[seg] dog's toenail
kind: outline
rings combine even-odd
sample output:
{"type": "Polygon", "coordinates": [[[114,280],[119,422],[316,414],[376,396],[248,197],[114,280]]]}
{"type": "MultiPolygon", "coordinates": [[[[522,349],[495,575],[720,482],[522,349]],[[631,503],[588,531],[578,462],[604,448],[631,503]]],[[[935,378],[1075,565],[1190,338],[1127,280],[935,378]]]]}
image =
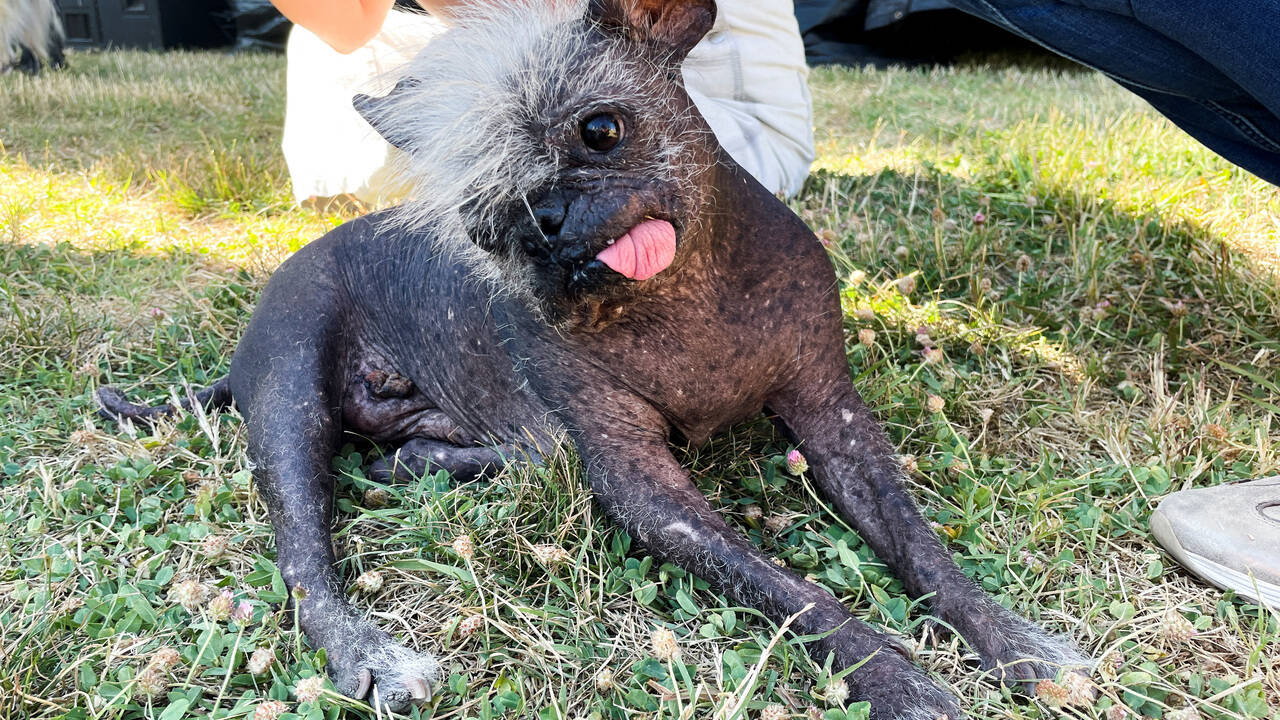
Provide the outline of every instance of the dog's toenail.
{"type": "Polygon", "coordinates": [[[424,680],[420,678],[416,678],[408,681],[407,685],[413,700],[418,704],[424,704],[430,702],[432,695],[430,685],[424,680]]]}
{"type": "Polygon", "coordinates": [[[372,677],[371,672],[367,669],[362,669],[359,674],[359,682],[355,693],[353,697],[356,699],[363,699],[368,695],[372,682],[372,677]]]}

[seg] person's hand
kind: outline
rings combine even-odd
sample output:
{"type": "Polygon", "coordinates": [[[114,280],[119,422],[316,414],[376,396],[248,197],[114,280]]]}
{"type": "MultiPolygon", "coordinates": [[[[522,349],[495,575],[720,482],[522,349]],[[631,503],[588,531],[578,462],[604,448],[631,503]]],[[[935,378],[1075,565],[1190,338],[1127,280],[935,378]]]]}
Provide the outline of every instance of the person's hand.
{"type": "MultiPolygon", "coordinates": [[[[272,0],[273,4],[291,21],[311,31],[340,53],[350,53],[363,46],[379,32],[393,4],[393,0],[272,0]]],[[[447,23],[458,8],[501,0],[417,0],[418,4],[434,16],[447,23]]],[[[545,0],[549,2],[559,2],[564,0],[545,0]]]]}
{"type": "Polygon", "coordinates": [[[350,53],[363,46],[379,32],[393,3],[393,0],[272,0],[273,4],[291,21],[311,31],[340,53],[350,53]]]}

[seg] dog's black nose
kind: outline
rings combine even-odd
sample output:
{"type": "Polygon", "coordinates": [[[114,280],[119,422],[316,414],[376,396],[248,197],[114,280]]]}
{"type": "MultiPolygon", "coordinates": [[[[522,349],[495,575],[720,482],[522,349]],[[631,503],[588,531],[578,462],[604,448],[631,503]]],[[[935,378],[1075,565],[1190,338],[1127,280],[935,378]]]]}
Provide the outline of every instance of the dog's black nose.
{"type": "Polygon", "coordinates": [[[534,216],[542,233],[549,236],[558,234],[563,224],[567,209],[560,203],[554,204],[544,204],[534,209],[534,216]]]}
{"type": "Polygon", "coordinates": [[[540,231],[546,236],[553,236],[559,234],[567,214],[567,204],[563,195],[559,192],[553,190],[538,198],[532,205],[533,216],[538,225],[540,231]]]}

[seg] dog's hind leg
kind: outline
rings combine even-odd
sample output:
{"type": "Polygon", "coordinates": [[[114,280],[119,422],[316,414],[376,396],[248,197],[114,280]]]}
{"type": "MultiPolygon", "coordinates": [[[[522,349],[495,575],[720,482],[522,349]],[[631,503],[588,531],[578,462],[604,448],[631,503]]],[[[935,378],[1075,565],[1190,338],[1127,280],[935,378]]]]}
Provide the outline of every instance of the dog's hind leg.
{"type": "MultiPolygon", "coordinates": [[[[1086,668],[1090,661],[1068,640],[1048,633],[999,605],[965,576],[933,530],[927,524],[902,483],[902,474],[888,439],[846,378],[836,378],[834,368],[825,378],[809,380],[771,399],[768,406],[778,413],[806,456],[819,488],[901,580],[912,597],[928,596],[933,612],[946,625],[957,630],[982,658],[983,665],[1005,682],[1033,685],[1039,679],[1053,679],[1062,668],[1086,668]]],[[[829,364],[843,371],[843,359],[829,364]]]]}
{"type": "Polygon", "coordinates": [[[379,459],[372,463],[369,468],[370,478],[378,482],[407,481],[444,469],[458,482],[469,482],[485,474],[494,472],[501,467],[510,455],[492,447],[476,446],[464,447],[440,440],[421,438],[411,438],[391,455],[379,459]]]}
{"type": "MultiPolygon", "coordinates": [[[[330,535],[334,479],[328,465],[340,436],[322,388],[301,386],[312,383],[282,381],[250,406],[255,421],[250,427],[250,452],[255,461],[254,480],[266,502],[276,537],[277,563],[297,605],[301,626],[312,645],[326,649],[330,678],[342,693],[362,699],[376,689],[379,701],[397,711],[428,699],[439,668],[432,657],[415,654],[397,643],[362,616],[345,598],[330,535]]],[[[292,373],[293,369],[279,368],[282,373],[292,373]]]]}
{"type": "Polygon", "coordinates": [[[326,649],[330,679],[341,692],[398,711],[428,700],[439,670],[435,658],[411,652],[376,627],[346,600],[330,534],[335,478],[329,464],[342,438],[339,368],[342,344],[351,338],[344,330],[341,297],[324,283],[332,271],[312,268],[296,260],[288,268],[292,274],[278,273],[266,290],[233,360],[231,376],[236,402],[247,421],[249,454],[254,463],[254,481],[267,505],[276,538],[277,563],[293,598],[302,628],[311,644],[326,649]]]}
{"type": "Polygon", "coordinates": [[[663,438],[622,437],[612,429],[603,441],[579,439],[579,447],[596,501],[628,534],[661,560],[669,561],[697,575],[737,603],[756,608],[778,624],[796,614],[791,630],[797,635],[822,636],[809,642],[810,653],[820,665],[830,653],[838,670],[865,663],[847,678],[853,699],[871,701],[873,720],[932,720],[944,716],[957,720],[962,717],[954,699],[905,658],[905,651],[885,635],[858,621],[827,591],[777,566],[742,536],[728,526],[701,495],[667,449],[663,438]]]}

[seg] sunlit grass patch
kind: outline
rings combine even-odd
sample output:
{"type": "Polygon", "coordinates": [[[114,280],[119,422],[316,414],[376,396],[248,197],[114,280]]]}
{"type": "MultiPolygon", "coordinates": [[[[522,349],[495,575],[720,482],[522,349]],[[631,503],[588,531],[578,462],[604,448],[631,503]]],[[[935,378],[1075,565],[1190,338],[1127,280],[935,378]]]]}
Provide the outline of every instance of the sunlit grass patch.
{"type": "Polygon", "coordinates": [[[1150,215],[1166,223],[1184,222],[1202,228],[1234,249],[1245,252],[1270,272],[1280,263],[1280,195],[1275,188],[1231,165],[1155,114],[1137,98],[1118,92],[1106,78],[1090,73],[1044,70],[984,72],[966,69],[863,71],[817,69],[814,93],[820,155],[815,168],[843,174],[863,175],[889,169],[902,172],[926,163],[941,166],[959,178],[986,186],[989,193],[1015,191],[1023,196],[1060,196],[1083,208],[1100,201],[1135,216],[1150,215]]]}
{"type": "Polygon", "coordinates": [[[92,170],[117,186],[158,186],[170,201],[194,210],[209,211],[222,207],[238,212],[283,206],[288,203],[287,176],[278,151],[283,112],[284,58],[275,55],[122,51],[78,56],[66,71],[31,78],[16,72],[5,77],[0,95],[0,116],[6,119],[0,142],[9,152],[20,153],[31,166],[61,170],[92,170]]]}
{"type": "Polygon", "coordinates": [[[0,182],[8,189],[0,208],[0,231],[6,239],[17,244],[48,245],[67,244],[81,251],[123,251],[147,255],[179,253],[204,256],[210,265],[270,268],[328,228],[329,224],[307,212],[227,212],[211,215],[193,213],[191,207],[160,188],[116,185],[103,171],[60,172],[34,168],[20,158],[8,154],[0,168],[0,182]]]}

